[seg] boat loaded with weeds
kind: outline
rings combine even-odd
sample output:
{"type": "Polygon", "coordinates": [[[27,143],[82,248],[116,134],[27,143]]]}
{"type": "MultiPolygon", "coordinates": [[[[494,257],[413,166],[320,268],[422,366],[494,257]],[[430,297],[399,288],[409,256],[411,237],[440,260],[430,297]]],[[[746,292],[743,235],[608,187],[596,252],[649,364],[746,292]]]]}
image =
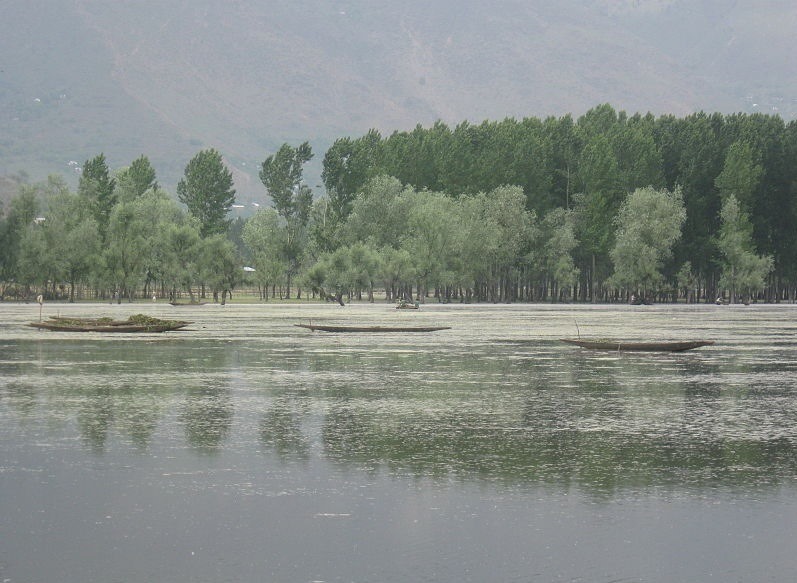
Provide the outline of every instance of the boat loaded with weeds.
{"type": "Polygon", "coordinates": [[[188,321],[172,320],[165,320],[142,314],[133,314],[125,320],[116,320],[110,317],[90,318],[51,316],[49,320],[44,322],[31,322],[29,326],[56,331],[133,333],[138,332],[149,333],[169,331],[183,328],[193,323],[188,321]]]}

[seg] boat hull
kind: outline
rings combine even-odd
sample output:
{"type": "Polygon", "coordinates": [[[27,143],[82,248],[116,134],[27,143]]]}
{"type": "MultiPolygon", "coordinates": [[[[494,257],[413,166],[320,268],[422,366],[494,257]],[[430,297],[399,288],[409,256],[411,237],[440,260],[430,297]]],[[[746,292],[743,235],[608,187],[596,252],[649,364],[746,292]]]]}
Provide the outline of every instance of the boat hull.
{"type": "Polygon", "coordinates": [[[669,352],[681,352],[705,346],[713,345],[715,341],[707,340],[683,341],[657,341],[643,342],[612,340],[561,339],[565,343],[572,344],[583,348],[599,350],[626,351],[669,352]]]}
{"type": "Polygon", "coordinates": [[[49,321],[32,322],[27,325],[37,328],[54,331],[79,332],[126,333],[157,333],[181,329],[193,323],[188,321],[164,320],[149,318],[145,321],[133,319],[123,320],[113,320],[106,318],[71,318],[56,316],[51,316],[49,321]]]}
{"type": "Polygon", "coordinates": [[[403,326],[399,327],[381,326],[346,326],[324,325],[300,324],[295,324],[296,326],[314,331],[335,332],[342,333],[349,332],[372,333],[416,332],[430,332],[449,329],[451,328],[447,326],[417,326],[409,327],[403,326]]]}
{"type": "Polygon", "coordinates": [[[54,324],[33,322],[28,326],[54,331],[79,332],[127,333],[157,333],[176,330],[189,326],[190,322],[183,322],[173,325],[155,325],[151,326],[141,325],[96,326],[79,326],[54,324]]]}

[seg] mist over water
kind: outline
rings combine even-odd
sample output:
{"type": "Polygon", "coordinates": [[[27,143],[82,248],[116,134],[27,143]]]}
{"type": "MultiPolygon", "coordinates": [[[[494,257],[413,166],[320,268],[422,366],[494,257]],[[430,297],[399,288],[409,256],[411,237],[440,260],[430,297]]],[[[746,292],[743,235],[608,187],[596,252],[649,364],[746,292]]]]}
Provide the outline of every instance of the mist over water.
{"type": "Polygon", "coordinates": [[[44,315],[146,315],[194,321],[185,331],[139,335],[47,332],[24,326],[38,318],[38,305],[0,304],[0,577],[4,582],[273,581],[317,582],[490,581],[692,582],[794,580],[793,526],[797,517],[797,314],[796,306],[721,306],[423,305],[419,311],[401,311],[388,304],[172,306],[145,304],[44,305],[44,315]],[[632,339],[710,339],[716,345],[678,354],[587,351],[558,341],[575,335],[632,339]],[[451,326],[450,330],[417,334],[329,334],[295,327],[308,323],[451,326]]]}

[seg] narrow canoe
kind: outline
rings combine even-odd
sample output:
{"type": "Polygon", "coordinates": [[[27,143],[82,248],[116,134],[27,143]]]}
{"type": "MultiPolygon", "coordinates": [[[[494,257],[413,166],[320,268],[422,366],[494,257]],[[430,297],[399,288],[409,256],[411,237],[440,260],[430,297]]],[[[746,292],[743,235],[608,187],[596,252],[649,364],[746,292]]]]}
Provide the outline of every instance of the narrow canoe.
{"type": "Polygon", "coordinates": [[[601,340],[573,339],[561,339],[561,341],[571,344],[590,349],[621,351],[653,351],[680,352],[714,344],[714,341],[708,340],[680,341],[651,341],[645,342],[614,340],[605,339],[601,340]]]}
{"type": "Polygon", "coordinates": [[[124,333],[158,333],[168,331],[177,330],[189,325],[192,322],[181,322],[162,325],[73,325],[42,322],[32,322],[27,325],[38,328],[55,331],[80,332],[101,332],[124,333]]]}
{"type": "Polygon", "coordinates": [[[416,326],[410,327],[400,326],[396,327],[386,326],[347,326],[325,325],[301,324],[295,324],[296,326],[314,331],[335,332],[392,332],[430,332],[449,329],[451,328],[447,326],[416,326]]]}

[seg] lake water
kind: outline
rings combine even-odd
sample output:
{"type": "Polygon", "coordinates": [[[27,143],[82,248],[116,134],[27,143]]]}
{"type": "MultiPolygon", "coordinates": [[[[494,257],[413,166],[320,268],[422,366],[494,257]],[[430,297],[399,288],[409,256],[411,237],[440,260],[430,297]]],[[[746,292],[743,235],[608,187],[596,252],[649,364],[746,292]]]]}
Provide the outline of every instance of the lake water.
{"type": "Polygon", "coordinates": [[[188,307],[144,304],[44,305],[46,315],[127,315],[139,313],[194,321],[185,331],[160,334],[112,335],[48,332],[24,326],[40,317],[38,304],[0,304],[0,583],[264,582],[291,583],[338,582],[781,582],[797,580],[797,306],[672,306],[426,305],[417,311],[398,311],[390,305],[211,305],[188,307]],[[716,345],[680,354],[592,352],[561,343],[559,337],[581,336],[716,340],[716,345]],[[297,328],[294,323],[446,325],[450,330],[417,334],[333,334],[297,328]]]}

